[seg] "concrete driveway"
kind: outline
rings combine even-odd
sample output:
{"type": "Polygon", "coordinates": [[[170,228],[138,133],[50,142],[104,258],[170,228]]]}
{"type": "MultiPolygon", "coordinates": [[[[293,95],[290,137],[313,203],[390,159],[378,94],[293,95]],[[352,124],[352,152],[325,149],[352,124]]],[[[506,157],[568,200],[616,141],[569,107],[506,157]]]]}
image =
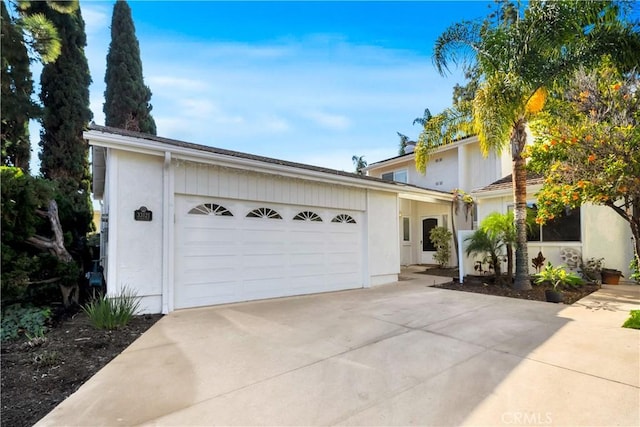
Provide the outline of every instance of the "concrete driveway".
{"type": "Polygon", "coordinates": [[[631,308],[638,308],[640,286],[608,287],[571,306],[496,297],[431,288],[434,277],[410,275],[398,283],[377,288],[179,311],[166,316],[36,425],[47,426],[76,425],[410,425],[640,425],[640,331],[619,328],[631,308]]]}

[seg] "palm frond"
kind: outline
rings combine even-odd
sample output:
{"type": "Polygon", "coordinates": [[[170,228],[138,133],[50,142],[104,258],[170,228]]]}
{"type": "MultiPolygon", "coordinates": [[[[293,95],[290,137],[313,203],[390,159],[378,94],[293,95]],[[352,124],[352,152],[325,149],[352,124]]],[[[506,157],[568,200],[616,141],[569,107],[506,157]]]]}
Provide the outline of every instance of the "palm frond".
{"type": "Polygon", "coordinates": [[[481,24],[477,22],[464,21],[455,24],[446,29],[437,39],[435,43],[432,59],[434,65],[440,74],[444,76],[449,72],[449,62],[458,65],[470,64],[475,61],[479,48],[481,40],[481,24]]]}

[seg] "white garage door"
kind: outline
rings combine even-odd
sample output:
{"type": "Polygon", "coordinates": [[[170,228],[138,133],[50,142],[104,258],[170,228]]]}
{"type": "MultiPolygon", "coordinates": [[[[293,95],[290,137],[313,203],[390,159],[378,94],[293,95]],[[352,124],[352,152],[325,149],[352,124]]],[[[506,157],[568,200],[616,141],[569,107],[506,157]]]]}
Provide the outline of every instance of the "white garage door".
{"type": "Polygon", "coordinates": [[[360,212],[266,204],[258,202],[225,200],[204,200],[200,198],[176,197],[175,309],[284,296],[297,295],[362,287],[362,222],[360,212]]]}

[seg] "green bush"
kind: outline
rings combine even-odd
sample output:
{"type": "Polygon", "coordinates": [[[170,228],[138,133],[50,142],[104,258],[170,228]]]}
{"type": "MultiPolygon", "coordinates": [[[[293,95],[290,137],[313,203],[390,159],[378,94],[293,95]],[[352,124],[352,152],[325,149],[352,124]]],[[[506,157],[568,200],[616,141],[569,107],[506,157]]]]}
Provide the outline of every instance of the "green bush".
{"type": "Polygon", "coordinates": [[[19,304],[13,304],[3,309],[2,313],[1,328],[0,336],[2,341],[19,338],[21,334],[30,337],[36,337],[44,335],[47,329],[45,325],[51,316],[51,310],[48,308],[39,308],[30,306],[24,307],[19,304]]]}
{"type": "Polygon", "coordinates": [[[118,296],[112,297],[102,296],[86,304],[83,309],[88,316],[93,326],[98,329],[106,329],[111,330],[126,326],[138,309],[140,304],[140,299],[135,292],[124,287],[118,296]]]}
{"type": "Polygon", "coordinates": [[[449,261],[451,254],[451,247],[450,243],[452,238],[452,232],[448,230],[444,227],[434,227],[430,232],[430,238],[432,242],[436,248],[436,253],[433,257],[439,264],[440,267],[446,267],[449,261]]]}
{"type": "Polygon", "coordinates": [[[623,327],[625,328],[640,329],[640,310],[631,310],[629,319],[626,320],[622,326],[623,327]]]}

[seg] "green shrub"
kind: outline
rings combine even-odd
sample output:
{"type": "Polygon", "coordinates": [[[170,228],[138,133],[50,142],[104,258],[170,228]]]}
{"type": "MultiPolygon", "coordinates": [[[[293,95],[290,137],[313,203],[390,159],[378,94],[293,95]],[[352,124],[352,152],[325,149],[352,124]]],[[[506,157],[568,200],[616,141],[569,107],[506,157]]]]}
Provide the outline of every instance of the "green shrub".
{"type": "Polygon", "coordinates": [[[623,327],[625,328],[640,329],[640,310],[631,310],[629,319],[626,320],[622,326],[623,327]]]}
{"type": "Polygon", "coordinates": [[[5,308],[2,312],[1,329],[0,336],[2,341],[19,338],[21,334],[31,337],[38,337],[44,335],[47,329],[45,325],[48,320],[51,316],[51,310],[48,308],[40,308],[28,306],[24,307],[19,304],[14,304],[5,308]]]}
{"type": "Polygon", "coordinates": [[[554,290],[559,290],[567,288],[575,288],[584,284],[582,278],[573,273],[569,273],[566,271],[564,266],[558,266],[554,267],[549,261],[541,272],[534,275],[536,285],[537,284],[541,284],[545,282],[550,282],[553,286],[554,290]]]}
{"type": "Polygon", "coordinates": [[[430,232],[430,238],[432,242],[436,248],[436,253],[433,257],[439,264],[440,267],[446,267],[449,261],[451,254],[451,248],[450,244],[452,237],[452,232],[443,227],[434,227],[430,232]]]}
{"type": "Polygon", "coordinates": [[[140,299],[135,292],[130,290],[125,287],[121,290],[120,294],[114,297],[102,296],[86,304],[83,309],[88,316],[93,326],[98,329],[106,329],[111,330],[126,326],[138,309],[140,304],[140,299]]]}

